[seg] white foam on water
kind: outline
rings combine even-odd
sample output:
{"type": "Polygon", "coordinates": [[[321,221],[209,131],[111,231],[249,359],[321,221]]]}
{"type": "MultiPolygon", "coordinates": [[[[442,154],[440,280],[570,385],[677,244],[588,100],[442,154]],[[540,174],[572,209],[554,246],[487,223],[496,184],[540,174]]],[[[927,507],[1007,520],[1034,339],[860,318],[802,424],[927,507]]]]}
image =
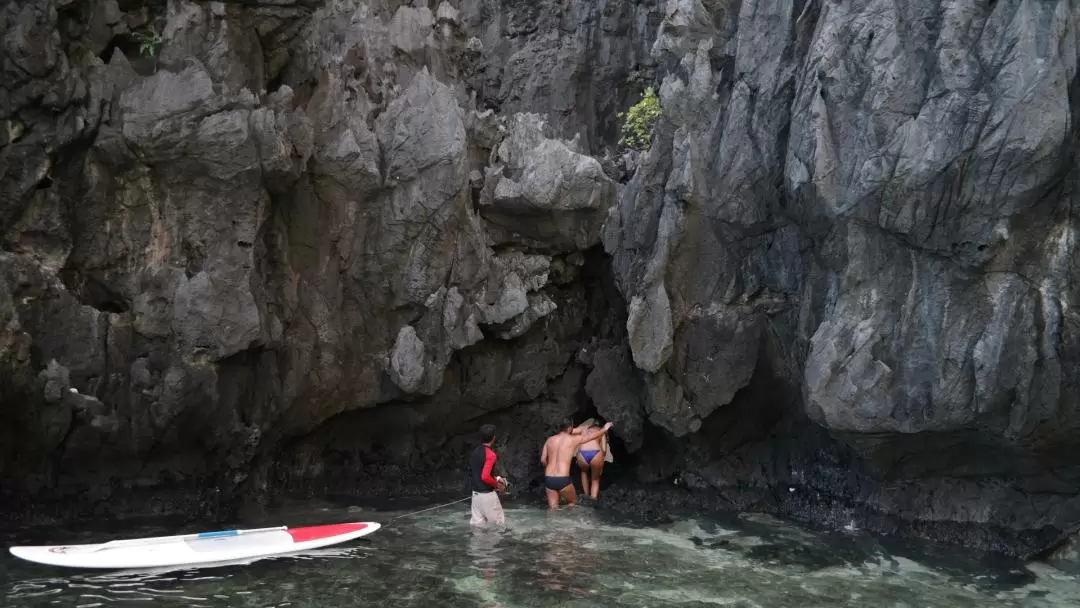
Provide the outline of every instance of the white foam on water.
{"type": "Polygon", "coordinates": [[[713,594],[696,589],[663,589],[661,590],[651,590],[641,594],[651,600],[647,605],[655,606],[660,605],[670,606],[682,604],[710,604],[720,606],[738,606],[742,608],[759,608],[759,605],[740,597],[719,597],[713,594]]]}
{"type": "Polygon", "coordinates": [[[479,575],[470,575],[459,578],[455,578],[452,582],[453,586],[459,593],[471,596],[483,602],[494,601],[499,601],[492,588],[492,582],[479,575]]]}

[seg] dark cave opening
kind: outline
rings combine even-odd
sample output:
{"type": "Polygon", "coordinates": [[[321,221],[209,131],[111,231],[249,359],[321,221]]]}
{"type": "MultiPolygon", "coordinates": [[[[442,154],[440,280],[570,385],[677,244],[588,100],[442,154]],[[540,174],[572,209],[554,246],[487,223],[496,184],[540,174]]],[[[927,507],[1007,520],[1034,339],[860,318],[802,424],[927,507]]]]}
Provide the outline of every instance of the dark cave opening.
{"type": "MultiPolygon", "coordinates": [[[[538,492],[543,477],[538,458],[544,439],[557,430],[557,420],[570,415],[576,424],[600,414],[584,388],[590,369],[580,359],[580,349],[599,340],[619,341],[625,332],[626,309],[612,277],[609,257],[599,245],[574,256],[555,256],[560,265],[547,288],[555,299],[566,298],[583,308],[570,317],[582,319],[576,334],[566,336],[559,319],[550,327],[540,320],[524,335],[503,341],[490,336],[481,342],[454,353],[439,392],[432,396],[394,395],[396,388],[387,384],[387,401],[374,406],[342,412],[320,423],[317,427],[292,438],[280,437],[275,448],[258,459],[267,467],[267,482],[287,492],[388,496],[400,493],[422,494],[460,489],[466,478],[461,475],[480,425],[491,422],[503,431],[502,459],[514,477],[516,491],[538,492]],[[507,382],[522,382],[520,374],[545,374],[545,386],[540,392],[524,394],[511,386],[498,388],[484,372],[490,365],[512,361],[507,382]],[[563,369],[559,372],[543,361],[527,356],[537,348],[557,348],[563,369]],[[517,365],[534,368],[532,372],[518,369],[517,365]]],[[[616,433],[610,441],[616,461],[604,483],[633,478],[633,459],[616,433]]]]}
{"type": "Polygon", "coordinates": [[[288,71],[287,66],[283,66],[267,80],[265,90],[268,95],[272,95],[277,92],[285,85],[289,70],[288,71]]]}
{"type": "Polygon", "coordinates": [[[154,73],[157,62],[156,51],[152,54],[148,54],[141,49],[141,42],[130,32],[113,36],[99,53],[98,57],[108,64],[118,51],[125,57],[133,70],[140,75],[146,77],[154,73]]]}
{"type": "Polygon", "coordinates": [[[60,271],[60,278],[71,293],[77,297],[80,302],[103,312],[118,314],[127,313],[130,309],[130,301],[125,295],[117,291],[106,277],[102,276],[100,270],[87,270],[71,267],[66,267],[60,271]]]}
{"type": "Polygon", "coordinates": [[[137,48],[133,42],[130,44],[123,44],[127,40],[129,36],[123,35],[112,37],[103,49],[98,53],[98,57],[107,63],[113,55],[118,49],[126,56],[137,48]]]}

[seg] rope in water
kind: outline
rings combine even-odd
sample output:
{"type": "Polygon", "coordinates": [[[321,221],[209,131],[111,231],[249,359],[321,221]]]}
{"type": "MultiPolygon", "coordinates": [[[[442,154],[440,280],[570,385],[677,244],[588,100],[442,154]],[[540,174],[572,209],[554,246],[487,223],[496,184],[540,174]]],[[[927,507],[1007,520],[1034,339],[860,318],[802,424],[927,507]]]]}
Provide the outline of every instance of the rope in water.
{"type": "Polygon", "coordinates": [[[470,497],[463,498],[449,503],[443,504],[413,512],[404,514],[393,518],[388,521],[388,524],[403,518],[434,510],[443,508],[457,504],[471,499],[471,495],[470,497]]]}

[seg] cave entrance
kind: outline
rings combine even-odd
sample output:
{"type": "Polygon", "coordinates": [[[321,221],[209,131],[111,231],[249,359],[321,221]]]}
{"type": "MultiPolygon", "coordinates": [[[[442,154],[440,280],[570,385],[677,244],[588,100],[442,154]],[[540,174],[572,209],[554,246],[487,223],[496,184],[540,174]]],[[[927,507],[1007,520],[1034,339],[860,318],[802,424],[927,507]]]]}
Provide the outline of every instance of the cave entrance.
{"type": "MultiPolygon", "coordinates": [[[[607,487],[626,483],[634,483],[637,478],[638,455],[629,452],[624,441],[618,434],[619,429],[617,425],[612,433],[608,433],[608,445],[614,461],[606,464],[602,474],[600,491],[601,497],[607,487]]],[[[592,417],[600,425],[610,421],[597,411],[595,404],[587,396],[582,399],[582,405],[574,415],[573,420],[575,424],[580,424],[592,417]]],[[[580,469],[577,465],[572,465],[571,474],[581,497],[580,478],[580,469]]]]}
{"type": "Polygon", "coordinates": [[[124,55],[132,69],[138,74],[145,77],[150,76],[158,69],[157,48],[152,51],[148,48],[144,48],[135,34],[128,32],[113,36],[98,56],[108,64],[117,50],[124,55]]]}

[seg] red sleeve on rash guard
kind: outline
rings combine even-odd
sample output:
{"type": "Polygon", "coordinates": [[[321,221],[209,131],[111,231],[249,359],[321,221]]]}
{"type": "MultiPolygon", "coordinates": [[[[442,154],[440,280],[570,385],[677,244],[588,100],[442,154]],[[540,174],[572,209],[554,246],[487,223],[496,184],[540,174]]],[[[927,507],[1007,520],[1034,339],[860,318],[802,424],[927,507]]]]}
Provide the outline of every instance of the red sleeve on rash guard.
{"type": "Polygon", "coordinates": [[[498,485],[496,481],[492,476],[492,471],[496,461],[496,454],[489,448],[485,448],[485,460],[481,475],[481,480],[495,489],[498,485]]]}

